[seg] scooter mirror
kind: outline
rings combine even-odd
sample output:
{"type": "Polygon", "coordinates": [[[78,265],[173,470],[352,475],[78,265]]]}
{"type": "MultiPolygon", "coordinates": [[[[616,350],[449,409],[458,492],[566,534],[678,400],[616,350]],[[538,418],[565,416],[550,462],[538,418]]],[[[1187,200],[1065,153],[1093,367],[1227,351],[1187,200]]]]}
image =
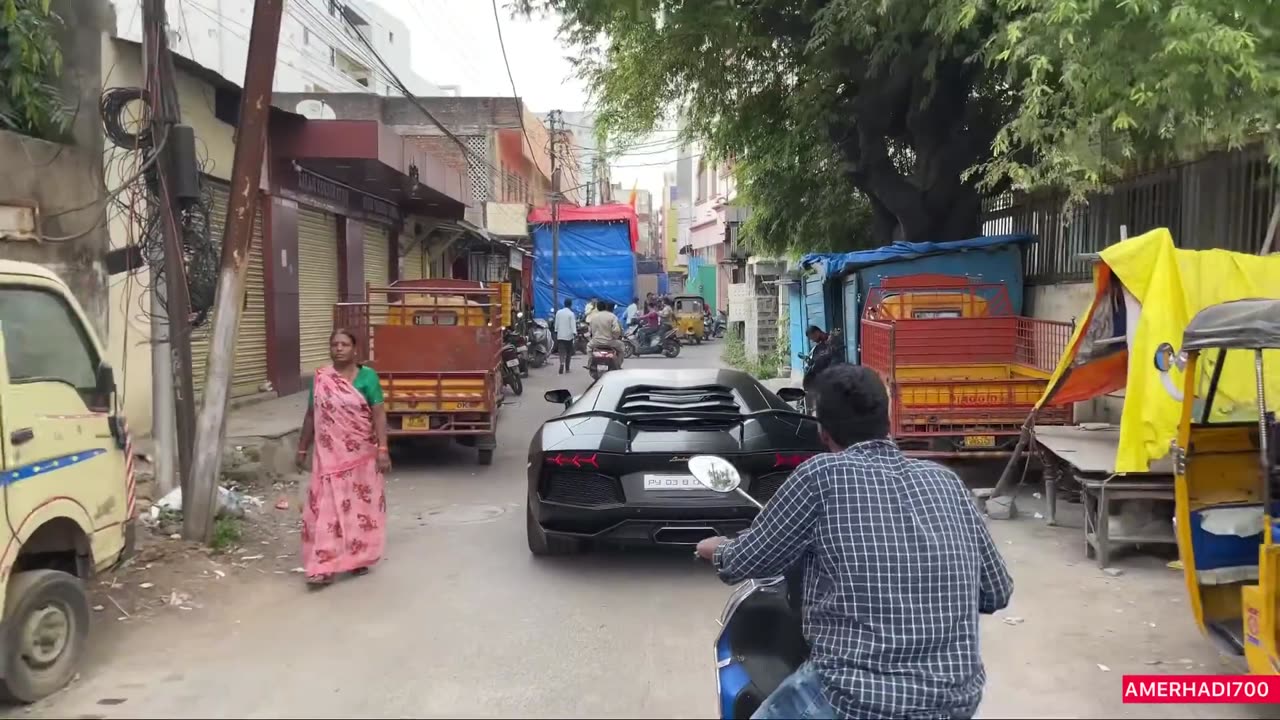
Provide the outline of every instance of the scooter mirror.
{"type": "Polygon", "coordinates": [[[707,488],[719,493],[731,493],[738,489],[741,482],[740,474],[730,462],[722,457],[709,455],[700,455],[689,458],[688,465],[690,472],[698,482],[707,488]]]}

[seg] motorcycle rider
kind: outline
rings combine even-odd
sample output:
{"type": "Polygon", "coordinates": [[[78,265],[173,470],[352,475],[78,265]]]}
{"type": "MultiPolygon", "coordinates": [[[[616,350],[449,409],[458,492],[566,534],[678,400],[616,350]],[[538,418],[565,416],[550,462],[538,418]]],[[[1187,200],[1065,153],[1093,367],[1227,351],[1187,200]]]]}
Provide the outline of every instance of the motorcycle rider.
{"type": "Polygon", "coordinates": [[[651,302],[646,304],[645,312],[637,318],[639,322],[639,327],[637,331],[635,341],[638,347],[642,348],[648,345],[659,324],[659,314],[654,303],[651,302]]]}
{"type": "Polygon", "coordinates": [[[968,491],[954,473],[932,462],[908,459],[889,438],[888,396],[882,380],[870,369],[841,363],[830,367],[816,378],[818,422],[830,452],[806,460],[792,474],[746,532],[731,541],[721,537],[702,540],[695,552],[713,563],[725,583],[782,575],[798,562],[803,563],[803,632],[812,649],[810,658],[767,698],[752,718],[972,718],[981,700],[986,677],[979,650],[979,617],[1007,607],[1014,584],[968,491]]]}
{"type": "Polygon", "coordinates": [[[841,348],[832,336],[815,325],[810,325],[806,331],[806,335],[810,342],[812,348],[808,368],[803,377],[802,386],[807,394],[806,403],[807,407],[813,407],[815,402],[814,393],[814,381],[820,373],[842,359],[841,348]]]}
{"type": "Polygon", "coordinates": [[[635,297],[625,310],[624,313],[624,327],[629,326],[635,320],[639,313],[639,298],[635,297]]]}
{"type": "Polygon", "coordinates": [[[609,301],[602,301],[595,313],[588,317],[587,321],[590,333],[589,349],[600,348],[609,348],[615,350],[617,365],[621,369],[623,356],[622,329],[614,310],[615,304],[609,301]]]}

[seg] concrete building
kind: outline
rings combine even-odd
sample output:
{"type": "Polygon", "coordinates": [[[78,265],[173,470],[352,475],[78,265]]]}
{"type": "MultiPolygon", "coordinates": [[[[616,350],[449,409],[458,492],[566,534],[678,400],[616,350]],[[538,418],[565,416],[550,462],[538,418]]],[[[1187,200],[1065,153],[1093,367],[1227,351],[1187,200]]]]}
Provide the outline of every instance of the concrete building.
{"type": "Polygon", "coordinates": [[[711,161],[705,154],[699,153],[697,157],[689,159],[693,182],[688,241],[686,248],[688,271],[687,292],[701,295],[716,309],[728,308],[728,285],[744,282],[747,254],[738,241],[738,230],[747,213],[736,204],[737,188],[732,163],[711,161]]]}
{"type": "MultiPolygon", "coordinates": [[[[69,286],[104,342],[109,330],[107,276],[104,260],[109,245],[105,204],[103,136],[97,109],[101,94],[104,63],[103,37],[110,20],[110,8],[104,0],[54,0],[50,8],[62,19],[64,27],[58,33],[63,51],[63,72],[58,85],[66,107],[94,109],[73,114],[68,137],[56,142],[0,129],[0,163],[7,171],[0,173],[0,258],[38,263],[55,272],[69,286]],[[32,219],[38,233],[29,232],[32,219]],[[17,233],[19,224],[28,229],[17,233]]],[[[0,321],[11,322],[15,319],[3,316],[0,321]]]]}
{"type": "MultiPolygon", "coordinates": [[[[422,277],[424,249],[429,243],[445,245],[469,233],[462,225],[464,211],[473,204],[465,175],[390,131],[377,119],[354,121],[316,120],[277,107],[270,118],[265,172],[260,187],[231,394],[234,401],[296,393],[316,367],[327,361],[334,303],[362,299],[366,283],[378,286],[400,278],[422,277]]],[[[183,124],[193,127],[202,155],[201,181],[211,241],[220,242],[228,201],[240,90],[234,82],[182,56],[175,56],[176,81],[183,124]]],[[[145,312],[152,273],[145,267],[111,277],[109,354],[125,389],[124,406],[132,427],[141,434],[150,431],[152,366],[149,348],[150,329],[145,312]]],[[[110,70],[110,86],[140,86],[144,79],[140,44],[122,39],[108,41],[102,52],[102,67],[110,70]]],[[[193,379],[198,394],[203,384],[212,316],[192,332],[193,379]]],[[[111,216],[111,244],[118,249],[139,241],[138,217],[120,213],[111,216]]],[[[129,170],[127,149],[110,148],[107,165],[117,170],[106,182],[115,188],[129,170]]]]}
{"type": "MultiPolygon", "coordinates": [[[[466,145],[465,151],[424,115],[421,109],[405,98],[380,98],[362,94],[276,93],[274,102],[282,108],[302,108],[313,102],[323,102],[339,120],[377,120],[415,146],[467,175],[473,204],[466,209],[465,220],[494,235],[509,238],[526,238],[528,208],[548,205],[551,180],[550,136],[545,124],[516,97],[420,97],[419,102],[443,125],[466,145]]],[[[573,154],[564,154],[558,159],[564,169],[565,201],[581,205],[583,189],[569,185],[571,178],[582,176],[573,154]]]]}
{"type": "MultiPolygon", "coordinates": [[[[412,38],[408,27],[389,12],[368,0],[289,0],[285,5],[273,88],[285,92],[365,92],[383,95],[401,95],[379,57],[413,94],[428,96],[457,94],[457,89],[437,86],[416,74],[411,67],[412,38]]],[[[186,0],[168,5],[171,50],[234,82],[243,83],[254,0],[186,0]]],[[[116,0],[116,37],[141,43],[142,35],[141,0],[116,0]]]]}
{"type": "Polygon", "coordinates": [[[579,184],[584,185],[582,205],[604,204],[611,201],[611,179],[607,161],[595,135],[595,114],[589,111],[566,112],[562,113],[566,130],[571,134],[570,141],[574,146],[578,156],[581,174],[579,184]]]}
{"type": "Polygon", "coordinates": [[[664,269],[668,274],[672,288],[683,289],[685,277],[687,273],[687,256],[679,253],[679,235],[680,225],[679,208],[677,203],[679,190],[677,183],[677,172],[669,171],[664,173],[661,221],[660,231],[662,236],[664,269]]]}

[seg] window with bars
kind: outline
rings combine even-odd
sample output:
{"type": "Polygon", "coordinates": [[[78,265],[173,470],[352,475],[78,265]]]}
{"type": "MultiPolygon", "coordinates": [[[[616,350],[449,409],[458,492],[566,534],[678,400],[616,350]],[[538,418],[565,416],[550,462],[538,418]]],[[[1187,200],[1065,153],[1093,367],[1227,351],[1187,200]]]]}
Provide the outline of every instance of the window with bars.
{"type": "Polygon", "coordinates": [[[491,168],[481,158],[488,158],[488,147],[487,138],[480,136],[474,136],[463,139],[467,149],[467,158],[468,174],[474,200],[478,202],[484,202],[490,200],[492,193],[490,192],[491,168]]]}

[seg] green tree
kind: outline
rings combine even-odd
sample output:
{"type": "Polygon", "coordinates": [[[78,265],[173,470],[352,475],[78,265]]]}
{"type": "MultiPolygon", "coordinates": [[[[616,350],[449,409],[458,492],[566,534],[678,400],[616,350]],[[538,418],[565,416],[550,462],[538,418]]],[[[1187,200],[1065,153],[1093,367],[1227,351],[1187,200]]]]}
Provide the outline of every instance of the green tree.
{"type": "Polygon", "coordinates": [[[1270,0],[565,0],[514,0],[519,11],[553,10],[561,14],[563,36],[580,49],[579,71],[598,91],[602,132],[622,139],[645,133],[674,111],[714,157],[736,157],[746,203],[756,212],[750,228],[768,244],[836,247],[906,240],[947,240],[979,235],[982,197],[1014,187],[1028,189],[1050,185],[1068,188],[1078,197],[1114,176],[1134,159],[1180,156],[1264,134],[1274,143],[1280,100],[1277,44],[1280,4],[1270,0]]]}
{"type": "Polygon", "coordinates": [[[56,35],[62,19],[51,10],[49,0],[0,0],[0,128],[46,139],[59,140],[69,126],[69,116],[58,87],[54,84],[62,73],[62,54],[56,35]]]}

